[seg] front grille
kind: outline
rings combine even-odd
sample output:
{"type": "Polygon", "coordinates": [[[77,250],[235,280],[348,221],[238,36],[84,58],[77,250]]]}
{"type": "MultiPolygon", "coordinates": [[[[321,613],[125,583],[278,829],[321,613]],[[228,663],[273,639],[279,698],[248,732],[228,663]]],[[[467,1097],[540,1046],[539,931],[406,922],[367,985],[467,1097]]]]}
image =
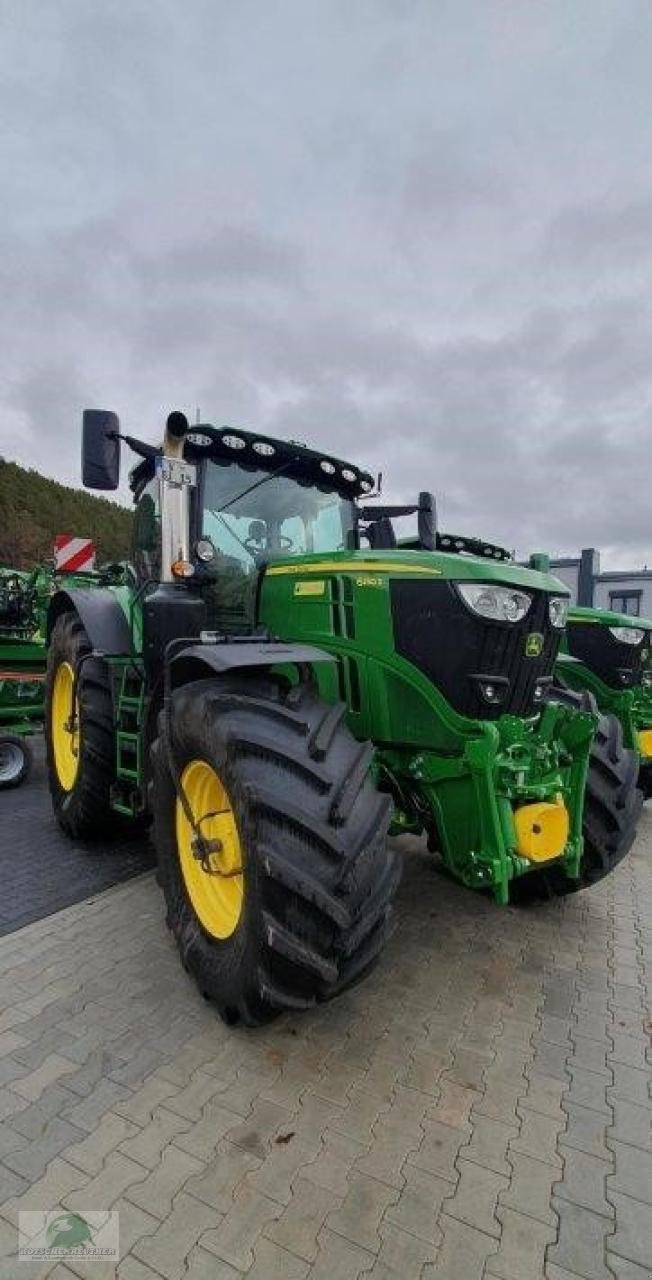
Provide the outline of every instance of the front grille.
{"type": "Polygon", "coordinates": [[[494,719],[506,712],[521,716],[533,714],[538,708],[535,698],[536,682],[551,676],[559,646],[561,633],[550,625],[547,592],[535,591],[528,615],[519,623],[495,623],[474,614],[464,605],[452,582],[391,580],[391,599],[396,650],[425,674],[460,714],[477,719],[494,719]],[[483,696],[477,676],[506,680],[501,686],[503,696],[499,704],[489,704],[483,696]],[[537,656],[526,657],[526,640],[533,632],[543,636],[543,651],[537,656]]]}
{"type": "Polygon", "coordinates": [[[637,647],[617,641],[607,626],[597,623],[569,622],[567,629],[567,640],[569,653],[580,660],[610,688],[624,688],[639,684],[644,663],[647,659],[647,649],[644,640],[637,647]]]}

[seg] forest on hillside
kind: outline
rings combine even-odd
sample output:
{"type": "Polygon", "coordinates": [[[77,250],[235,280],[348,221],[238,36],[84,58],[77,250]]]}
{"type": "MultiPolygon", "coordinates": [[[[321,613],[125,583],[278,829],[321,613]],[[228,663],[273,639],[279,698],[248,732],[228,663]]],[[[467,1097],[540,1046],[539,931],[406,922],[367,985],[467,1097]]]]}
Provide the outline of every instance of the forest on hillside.
{"type": "Polygon", "coordinates": [[[131,538],[132,513],[114,502],[61,484],[12,462],[0,459],[0,565],[29,570],[39,563],[52,557],[55,535],[64,533],[91,538],[96,544],[98,562],[128,558],[131,538]]]}

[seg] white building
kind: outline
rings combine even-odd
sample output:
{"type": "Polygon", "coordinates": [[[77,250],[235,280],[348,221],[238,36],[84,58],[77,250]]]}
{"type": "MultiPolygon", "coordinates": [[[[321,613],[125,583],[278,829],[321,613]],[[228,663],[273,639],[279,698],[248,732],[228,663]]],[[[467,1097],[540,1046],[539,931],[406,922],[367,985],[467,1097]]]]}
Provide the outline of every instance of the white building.
{"type": "Polygon", "coordinates": [[[652,570],[647,569],[600,572],[600,553],[592,548],[582,550],[578,557],[560,558],[550,562],[551,571],[565,582],[570,589],[574,603],[652,619],[652,570]]]}

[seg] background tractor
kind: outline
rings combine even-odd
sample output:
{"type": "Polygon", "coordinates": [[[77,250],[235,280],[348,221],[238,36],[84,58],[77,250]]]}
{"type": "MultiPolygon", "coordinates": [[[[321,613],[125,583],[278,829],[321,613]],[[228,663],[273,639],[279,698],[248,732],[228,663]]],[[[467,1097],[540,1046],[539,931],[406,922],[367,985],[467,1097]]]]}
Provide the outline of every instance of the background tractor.
{"type": "MultiPolygon", "coordinates": [[[[400,868],[387,834],[425,833],[451,875],[506,904],[514,886],[544,876],[551,891],[564,892],[589,881],[598,871],[583,853],[582,816],[589,755],[598,717],[591,711],[547,700],[567,611],[568,589],[548,573],[518,566],[492,544],[437,533],[433,496],[423,493],[414,508],[383,507],[369,501],[374,481],[356,466],[294,443],[206,423],[190,429],[183,414],[170,414],[162,448],[121,436],[116,415],[100,410],[84,414],[83,480],[91,489],[117,488],[122,438],[140,458],[130,477],[136,505],[133,558],[109,585],[60,589],[50,602],[46,732],[52,801],[59,823],[74,837],[104,836],[111,821],[144,823],[151,816],[168,921],[185,964],[226,1020],[261,1023],[279,1012],[329,998],[367,972],[385,942],[400,868]],[[397,548],[392,520],[416,514],[418,534],[409,548],[397,548]]],[[[633,797],[605,780],[606,817],[633,797]]],[[[613,841],[626,839],[614,818],[613,841]]]]}
{"type": "Polygon", "coordinates": [[[46,658],[45,635],[45,621],[48,593],[45,587],[43,571],[39,569],[30,574],[0,566],[0,790],[20,785],[27,778],[33,760],[27,738],[42,728],[44,713],[44,682],[46,658]]]}
{"type": "Polygon", "coordinates": [[[605,610],[576,606],[569,611],[567,631],[556,665],[556,680],[566,688],[593,697],[600,711],[617,719],[625,746],[633,750],[639,761],[638,785],[646,799],[652,797],[652,669],[650,665],[650,652],[652,640],[652,621],[605,610]]]}

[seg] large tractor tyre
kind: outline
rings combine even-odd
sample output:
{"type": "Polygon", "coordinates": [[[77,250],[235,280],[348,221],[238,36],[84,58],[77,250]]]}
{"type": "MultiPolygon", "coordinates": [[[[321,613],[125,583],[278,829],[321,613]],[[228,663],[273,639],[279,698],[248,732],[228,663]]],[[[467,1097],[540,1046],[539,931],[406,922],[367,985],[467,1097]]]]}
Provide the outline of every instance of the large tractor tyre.
{"type": "Polygon", "coordinates": [[[33,755],[30,747],[23,737],[15,735],[0,735],[0,790],[7,790],[21,785],[28,778],[33,762],[33,755]]]}
{"type": "MultiPolygon", "coordinates": [[[[638,758],[635,752],[623,746],[622,727],[614,715],[601,715],[591,746],[584,802],[583,825],[584,849],[579,880],[571,880],[554,866],[523,878],[524,889],[529,879],[549,896],[562,896],[594,885],[612,872],[629,851],[634,840],[644,797],[637,786],[638,772],[638,758]]],[[[549,696],[551,700],[599,715],[593,696],[587,692],[579,693],[556,684],[549,696]]]]}
{"type": "Polygon", "coordinates": [[[399,861],[386,845],[392,802],[377,791],[369,776],[372,746],[358,743],[343,724],[345,706],[327,706],[306,686],[287,693],[272,678],[206,679],[175,691],[170,710],[173,766],[202,837],[214,847],[202,857],[191,822],[175,787],[163,713],[152,755],[151,803],[161,885],[166,899],[168,924],[177,941],[183,964],[228,1024],[261,1025],[285,1010],[302,1009],[328,999],[363,976],[376,960],[388,935],[391,905],[400,877],[399,861]]]}
{"type": "Polygon", "coordinates": [[[117,826],[117,816],[111,808],[110,793],[115,776],[115,738],[113,724],[113,708],[108,669],[100,659],[86,656],[92,652],[88,636],[76,612],[67,612],[58,618],[53,629],[48,653],[45,692],[46,708],[46,742],[49,782],[54,812],[59,824],[68,835],[77,839],[104,837],[117,826]],[[79,670],[74,721],[71,717],[75,670],[81,657],[85,658],[79,670]]]}

